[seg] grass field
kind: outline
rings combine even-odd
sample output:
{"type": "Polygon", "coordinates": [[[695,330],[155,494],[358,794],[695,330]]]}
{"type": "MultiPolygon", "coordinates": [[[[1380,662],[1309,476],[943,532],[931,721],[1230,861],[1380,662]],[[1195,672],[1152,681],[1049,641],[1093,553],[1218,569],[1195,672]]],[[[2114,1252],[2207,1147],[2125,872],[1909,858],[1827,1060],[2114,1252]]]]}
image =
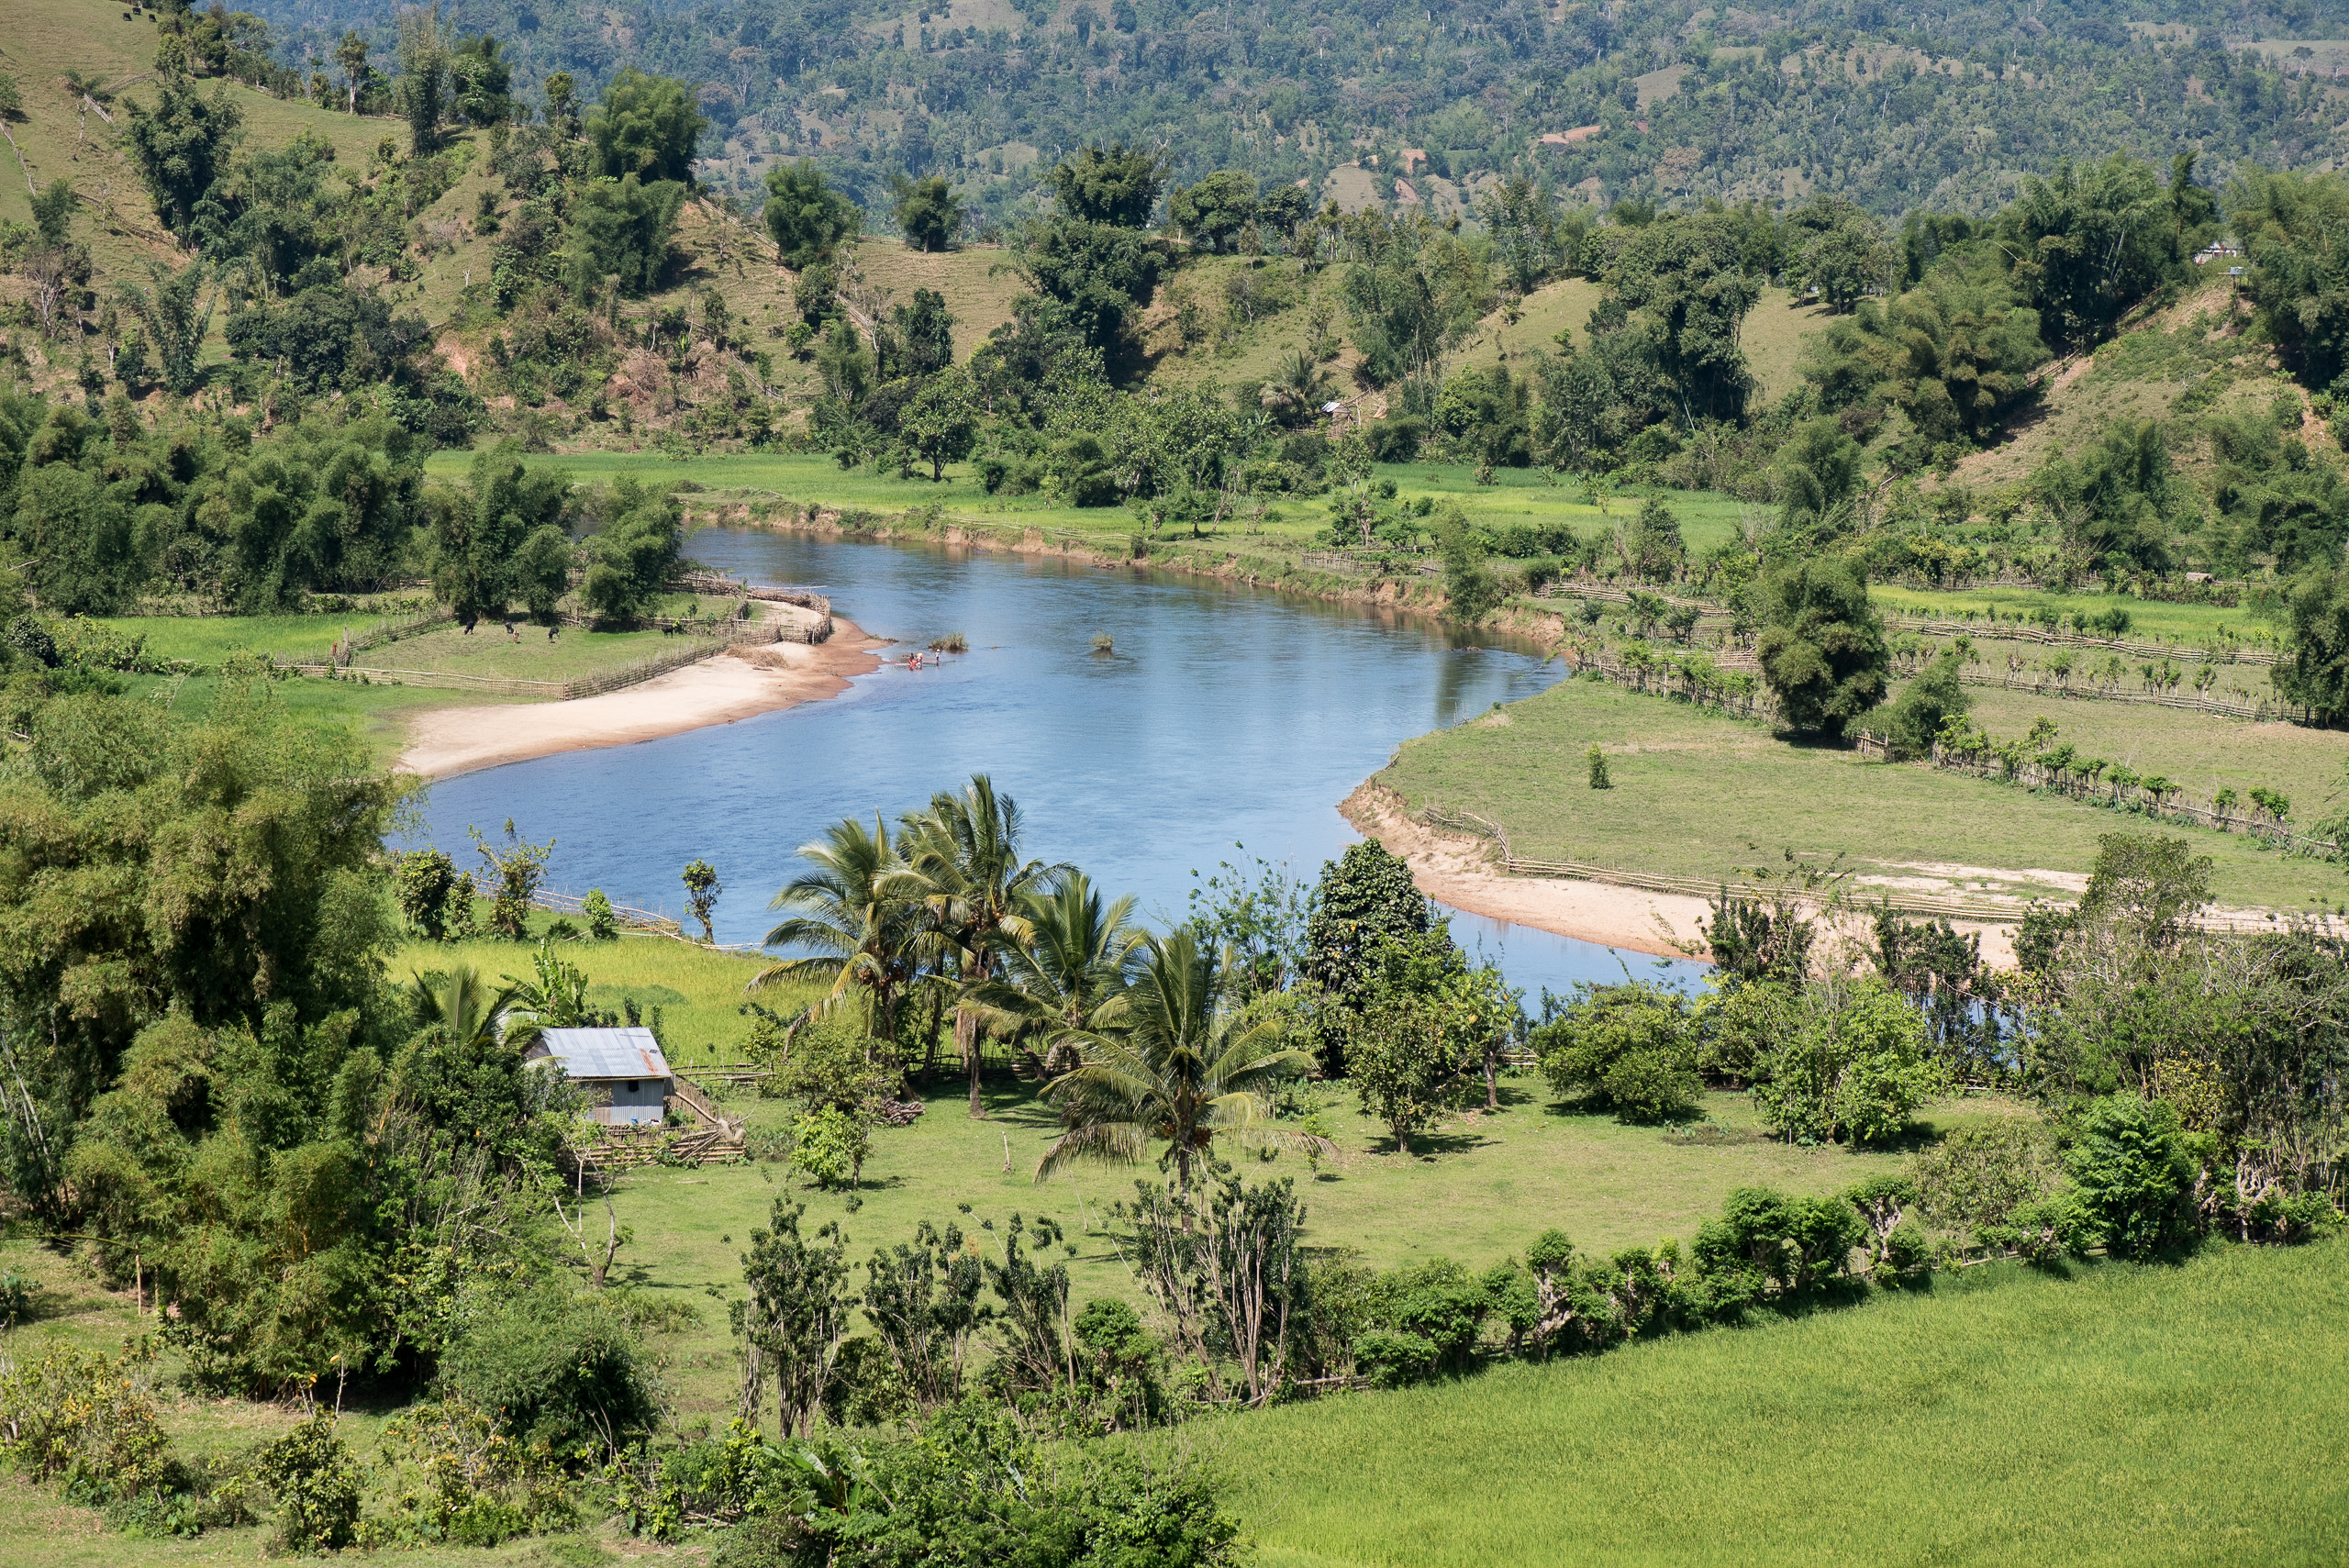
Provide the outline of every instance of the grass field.
{"type": "Polygon", "coordinates": [[[2043,609],[2058,616],[2094,616],[2118,606],[2132,617],[2126,639],[2134,641],[2168,640],[2199,648],[2228,635],[2242,642],[2273,645],[2277,636],[2274,627],[2246,608],[2166,603],[2099,594],[2065,594],[2025,588],[1992,587],[1937,591],[1885,584],[1871,584],[1869,598],[1887,613],[1960,618],[1972,615],[1984,617],[1984,630],[1989,630],[1988,611],[2008,621],[2032,617],[2043,609]]]}
{"type": "MultiPolygon", "coordinates": [[[[1958,889],[2049,894],[2089,870],[2100,834],[2143,826],[2143,819],[1920,766],[1867,763],[1849,751],[1789,743],[1762,725],[1609,685],[1574,680],[1480,719],[1408,742],[1378,780],[1406,795],[1413,810],[1431,803],[1482,814],[1507,826],[1518,853],[1711,879],[1778,861],[1783,848],[1822,865],[1836,857],[1867,878],[1947,880],[1958,889]],[[1584,754],[1595,743],[1608,751],[1613,789],[1586,788],[1584,754]]],[[[2214,860],[2217,895],[2222,902],[2285,910],[2334,905],[2349,892],[2336,865],[2281,856],[2245,836],[2166,826],[2214,860]]],[[[2071,735],[2099,734],[2118,756],[2134,735],[2178,735],[2176,765],[2259,769],[2260,738],[2274,728],[2164,711],[2075,701],[2050,714],[2071,735]]],[[[2296,731],[2277,737],[2279,753],[2304,757],[2307,773],[2337,773],[2349,743],[2332,733],[2296,731]]],[[[2003,732],[2029,728],[2022,712],[1986,704],[1983,719],[2003,732]]]]}
{"type": "MultiPolygon", "coordinates": [[[[1035,529],[1123,554],[1144,524],[1125,507],[1076,508],[1041,495],[993,496],[983,492],[969,464],[948,465],[944,484],[841,470],[830,457],[818,453],[755,453],[674,459],[658,453],[588,451],[531,459],[563,469],[584,484],[628,475],[643,483],[700,485],[684,498],[699,507],[763,501],[892,515],[936,503],[949,520],[990,528],[1035,529]]],[[[1489,525],[1561,518],[1583,534],[1611,530],[1628,522],[1642,505],[1639,491],[1598,497],[1572,481],[1553,481],[1538,470],[1498,470],[1491,485],[1476,484],[1474,465],[1415,462],[1378,465],[1378,476],[1395,483],[1398,498],[1431,497],[1439,506],[1456,505],[1473,519],[1489,525]]],[[[1330,513],[1324,496],[1275,499],[1261,523],[1239,517],[1210,537],[1217,550],[1293,561],[1298,551],[1321,547],[1330,513]]],[[[1731,537],[1746,505],[1728,495],[1664,491],[1692,552],[1731,537]]],[[[472,458],[462,451],[443,451],[428,459],[428,473],[451,478],[462,475],[472,458]]],[[[1186,542],[1170,532],[1167,543],[1186,542]]]]}
{"type": "Polygon", "coordinates": [[[1277,1409],[1182,1435],[1236,1478],[1240,1514],[1260,1544],[1263,1568],[1537,1568],[1790,1564],[2334,1564],[2349,1557],[2349,1482],[2335,1461],[2349,1408],[2349,1242],[2284,1251],[2216,1248],[2181,1266],[2074,1268],[2054,1278],[2006,1264],[1808,1319],[1637,1345],[1594,1361],[1503,1368],[1459,1384],[1277,1409]]]}

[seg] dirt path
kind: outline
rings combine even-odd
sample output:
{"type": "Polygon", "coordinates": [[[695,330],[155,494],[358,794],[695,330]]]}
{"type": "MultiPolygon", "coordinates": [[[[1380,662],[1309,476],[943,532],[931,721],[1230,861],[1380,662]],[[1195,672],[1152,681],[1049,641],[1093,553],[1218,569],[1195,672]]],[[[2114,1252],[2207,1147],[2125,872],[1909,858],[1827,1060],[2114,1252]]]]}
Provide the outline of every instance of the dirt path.
{"type": "Polygon", "coordinates": [[[875,651],[886,645],[836,615],[834,636],[820,646],[790,643],[739,648],[619,691],[572,701],[427,710],[413,719],[398,768],[440,778],[564,751],[637,743],[831,697],[845,689],[851,678],[879,667],[875,651]]]}
{"type": "MultiPolygon", "coordinates": [[[[1485,859],[1485,840],[1427,828],[1405,816],[1393,794],[1366,783],[1341,804],[1341,811],[1356,828],[1409,862],[1419,889],[1432,898],[1470,912],[1574,938],[1658,956],[1702,957],[1704,950],[1697,920],[1711,912],[1708,900],[1569,879],[1505,875],[1485,859]]],[[[1983,958],[1994,967],[2013,967],[2011,931],[2005,928],[1959,924],[1961,934],[1981,933],[1983,958]]]]}

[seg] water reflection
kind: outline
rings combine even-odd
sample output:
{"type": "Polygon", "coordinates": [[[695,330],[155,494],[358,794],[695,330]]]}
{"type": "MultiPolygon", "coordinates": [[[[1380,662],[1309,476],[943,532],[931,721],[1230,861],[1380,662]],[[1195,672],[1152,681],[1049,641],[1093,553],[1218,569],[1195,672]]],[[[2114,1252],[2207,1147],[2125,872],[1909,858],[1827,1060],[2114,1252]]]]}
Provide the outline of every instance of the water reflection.
{"type": "MultiPolygon", "coordinates": [[[[435,786],[428,803],[426,838],[463,857],[467,824],[493,827],[510,816],[530,837],[557,839],[552,881],[575,891],[598,884],[618,901],[677,909],[681,865],[698,855],[716,862],[728,887],[716,917],[721,941],[756,941],[769,926],[766,898],[799,869],[795,849],[845,814],[897,814],[984,770],[1023,806],[1035,852],[1084,864],[1104,888],[1134,892],[1142,909],[1179,912],[1192,873],[1235,856],[1232,842],[1309,877],[1355,837],[1334,806],[1408,738],[1546,688],[1563,673],[1520,639],[1463,637],[1413,617],[1141,573],[1008,556],[814,539],[752,530],[707,530],[690,540],[696,559],[760,582],[821,584],[866,631],[918,647],[952,631],[966,636],[971,653],[918,672],[888,666],[833,700],[640,745],[567,754],[464,776],[435,786]],[[1112,656],[1092,651],[1095,632],[1116,639],[1112,656]]],[[[1607,949],[1465,916],[1454,927],[1471,945],[1480,938],[1527,993],[1621,973],[1607,949]]]]}

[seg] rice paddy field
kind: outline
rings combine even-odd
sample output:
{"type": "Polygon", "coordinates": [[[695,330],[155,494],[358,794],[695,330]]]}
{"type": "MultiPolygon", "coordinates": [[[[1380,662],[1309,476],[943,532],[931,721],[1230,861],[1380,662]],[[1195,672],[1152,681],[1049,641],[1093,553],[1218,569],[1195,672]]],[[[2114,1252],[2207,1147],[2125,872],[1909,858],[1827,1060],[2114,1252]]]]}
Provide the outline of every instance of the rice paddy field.
{"type": "Polygon", "coordinates": [[[2337,1463],[2349,1398],[2349,1242],[2284,1251],[2214,1247],[2182,1265],[2072,1267],[2043,1273],[1998,1264],[1845,1311],[1638,1345],[1590,1361],[1506,1367],[1454,1384],[1289,1407],[1183,1435],[1225,1467],[1265,1568],[1692,1568],[1764,1564],[2310,1565],[2349,1559],[2349,1477],[2337,1463]]]}

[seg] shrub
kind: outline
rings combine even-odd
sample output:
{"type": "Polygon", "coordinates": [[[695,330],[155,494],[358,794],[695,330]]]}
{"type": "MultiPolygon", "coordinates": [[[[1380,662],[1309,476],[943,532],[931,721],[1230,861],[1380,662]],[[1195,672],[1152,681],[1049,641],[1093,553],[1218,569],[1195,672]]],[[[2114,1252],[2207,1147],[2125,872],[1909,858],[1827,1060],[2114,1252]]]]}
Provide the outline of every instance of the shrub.
{"type": "Polygon", "coordinates": [[[437,848],[406,851],[398,857],[395,880],[396,900],[402,915],[425,940],[439,942],[452,936],[451,906],[458,889],[459,879],[451,856],[437,848]]]}
{"type": "Polygon", "coordinates": [[[1802,1014],[1784,1043],[1765,1059],[1753,1093],[1765,1123],[1792,1141],[1882,1142],[1906,1129],[1913,1113],[1940,1085],[1940,1069],[1925,1056],[1923,1021],[1913,1006],[1879,979],[1871,977],[1853,984],[1839,999],[1807,996],[1802,1014]]]}
{"type": "Polygon", "coordinates": [[[607,895],[599,888],[593,888],[583,901],[582,913],[587,923],[586,931],[590,940],[601,941],[617,940],[619,934],[618,916],[607,895]]]}
{"type": "Polygon", "coordinates": [[[1609,1105],[1626,1122],[1682,1120],[1695,1113],[1700,1084],[1697,1071],[1698,1040],[1685,996],[1660,985],[1636,982],[1619,985],[1586,987],[1581,999],[1555,1020],[1535,1030],[1530,1040],[1543,1073],[1559,1094],[1609,1105]]]}
{"type": "Polygon", "coordinates": [[[1595,790],[1611,789],[1611,780],[1605,754],[1601,748],[1595,743],[1587,749],[1586,757],[1588,787],[1595,790]]]}
{"type": "Polygon", "coordinates": [[[861,1167],[869,1151],[870,1140],[866,1120],[858,1113],[828,1104],[799,1117],[794,1124],[793,1163],[826,1190],[852,1189],[861,1179],[861,1167]]]}
{"type": "Polygon", "coordinates": [[[2009,1118],[1956,1129],[1918,1158],[1915,1172],[1922,1216],[1935,1227],[1966,1237],[2009,1225],[2020,1209],[2050,1199],[2064,1184],[2064,1172],[2047,1128],[2037,1120],[2009,1118]]]}
{"type": "Polygon", "coordinates": [[[1371,1282],[1364,1307],[1369,1325],[1356,1339],[1353,1356],[1358,1370],[1382,1386],[1397,1386],[1441,1373],[1456,1373],[1468,1369],[1483,1325],[1494,1304],[1486,1286],[1456,1263],[1441,1260],[1388,1272],[1371,1282]]]}
{"type": "Polygon", "coordinates": [[[1729,1316],[1772,1292],[1794,1296],[1815,1290],[1845,1270],[1852,1251],[1867,1238],[1867,1228],[1850,1202],[1831,1197],[1795,1198],[1766,1188],[1747,1188],[1732,1193],[1720,1218],[1700,1227],[1691,1252],[1711,1311],[1729,1316]]]}
{"type": "Polygon", "coordinates": [[[2101,1245],[2115,1256],[2137,1258],[2181,1240],[2187,1227],[2187,1201],[2197,1172],[2174,1110],[2168,1104],[2122,1093],[2093,1101],[2080,1117],[2076,1140],[2065,1159],[2075,1184],[2076,1247],[2101,1245]]]}
{"type": "Polygon", "coordinates": [[[443,1401],[413,1406],[385,1426],[382,1451],[394,1470],[390,1514],[366,1522],[367,1545],[385,1541],[419,1544],[434,1541],[490,1548],[518,1535],[539,1533],[568,1525],[576,1518],[562,1473],[544,1447],[524,1443],[498,1429],[492,1416],[460,1402],[443,1401]]]}
{"type": "Polygon", "coordinates": [[[117,1362],[99,1353],[57,1344],[37,1360],[16,1367],[0,1377],[0,1461],[41,1481],[64,1475],[91,1501],[104,1502],[168,1488],[176,1473],[153,1401],[135,1384],[130,1359],[117,1362]]]}
{"type": "Polygon", "coordinates": [[[334,1414],[321,1409],[262,1450],[257,1469],[261,1479],[276,1492],[279,1503],[278,1545],[298,1555],[338,1551],[355,1542],[360,1516],[362,1491],[359,1469],[336,1429],[334,1414]]]}
{"type": "Polygon", "coordinates": [[[624,1443],[654,1426],[660,1405],[651,1372],[640,1362],[635,1337],[619,1314],[599,1299],[575,1297],[559,1285],[548,1284],[513,1294],[475,1296],[462,1305],[454,1340],[441,1361],[442,1390],[476,1409],[496,1413],[505,1433],[527,1446],[541,1447],[563,1462],[624,1443]]]}

